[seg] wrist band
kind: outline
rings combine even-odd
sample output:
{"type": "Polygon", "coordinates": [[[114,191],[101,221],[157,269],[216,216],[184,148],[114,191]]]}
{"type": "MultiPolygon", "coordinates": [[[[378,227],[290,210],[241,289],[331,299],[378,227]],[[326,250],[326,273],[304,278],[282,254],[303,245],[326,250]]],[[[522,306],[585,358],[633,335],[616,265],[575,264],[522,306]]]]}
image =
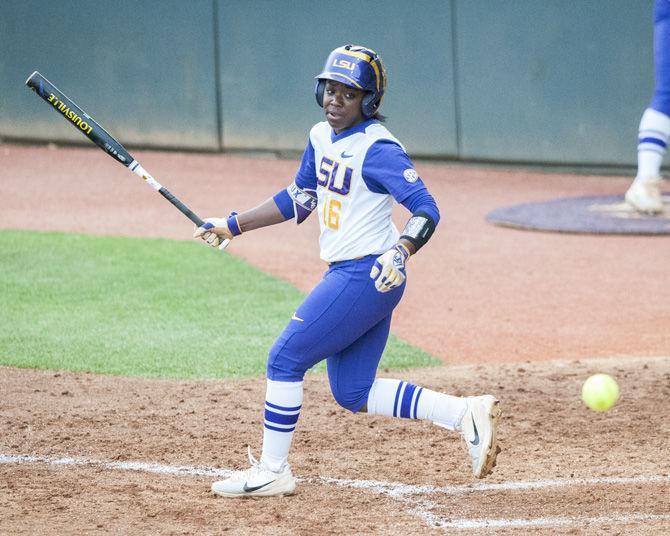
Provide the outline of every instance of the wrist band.
{"type": "Polygon", "coordinates": [[[227,225],[229,230],[233,236],[237,236],[242,234],[237,217],[237,212],[231,212],[227,219],[227,225]]]}
{"type": "Polygon", "coordinates": [[[401,243],[397,243],[395,246],[395,250],[396,248],[403,256],[405,261],[409,258],[411,254],[408,249],[405,245],[401,243]]]}

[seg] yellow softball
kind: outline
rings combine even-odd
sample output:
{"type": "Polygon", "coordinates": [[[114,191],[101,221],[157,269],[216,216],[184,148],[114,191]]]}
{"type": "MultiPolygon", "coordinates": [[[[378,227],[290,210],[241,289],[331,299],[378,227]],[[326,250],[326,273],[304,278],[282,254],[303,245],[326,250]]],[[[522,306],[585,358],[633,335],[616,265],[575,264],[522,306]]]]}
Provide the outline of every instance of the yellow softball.
{"type": "Polygon", "coordinates": [[[619,387],[615,379],[611,375],[601,373],[590,376],[584,383],[582,387],[582,399],[589,408],[595,411],[605,411],[612,407],[617,401],[619,397],[619,387]]]}

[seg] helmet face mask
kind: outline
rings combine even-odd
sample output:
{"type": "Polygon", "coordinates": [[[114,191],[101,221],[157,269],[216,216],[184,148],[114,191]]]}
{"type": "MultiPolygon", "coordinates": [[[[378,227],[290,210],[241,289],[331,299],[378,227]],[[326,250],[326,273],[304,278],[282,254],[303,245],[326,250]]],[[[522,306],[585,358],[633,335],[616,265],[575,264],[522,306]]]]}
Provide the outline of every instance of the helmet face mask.
{"type": "Polygon", "coordinates": [[[323,98],[326,81],[331,80],[342,83],[350,87],[366,91],[361,103],[361,110],[365,118],[373,117],[377,112],[382,102],[386,86],[386,74],[381,58],[371,49],[355,45],[345,45],[332,51],[328,58],[322,71],[316,78],[315,96],[318,104],[323,108],[323,98]]]}

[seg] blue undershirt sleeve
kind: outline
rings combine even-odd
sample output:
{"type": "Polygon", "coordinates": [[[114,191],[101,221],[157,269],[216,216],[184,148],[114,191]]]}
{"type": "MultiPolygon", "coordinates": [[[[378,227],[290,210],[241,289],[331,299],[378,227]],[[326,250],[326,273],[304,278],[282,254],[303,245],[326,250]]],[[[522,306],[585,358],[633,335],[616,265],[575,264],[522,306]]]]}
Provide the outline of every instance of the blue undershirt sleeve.
{"type": "Polygon", "coordinates": [[[295,177],[295,182],[298,187],[302,189],[316,189],[317,183],[314,147],[309,139],[303,154],[300,166],[295,177]]]}
{"type": "MultiPolygon", "coordinates": [[[[300,165],[296,173],[294,181],[296,185],[302,189],[316,189],[316,178],[314,149],[310,140],[308,140],[306,147],[303,153],[300,165]]],[[[293,200],[285,188],[274,196],[273,198],[282,215],[288,220],[295,217],[293,200]]]]}
{"type": "Polygon", "coordinates": [[[423,212],[429,215],[433,220],[436,227],[439,222],[440,218],[439,210],[435,201],[431,194],[424,187],[424,190],[415,192],[403,200],[401,204],[413,214],[423,212]]]}
{"type": "Polygon", "coordinates": [[[369,190],[376,193],[390,194],[413,214],[420,212],[425,212],[433,218],[436,226],[440,218],[439,210],[435,201],[416,171],[412,162],[402,147],[392,140],[378,140],[368,150],[362,168],[362,176],[369,190]]]}
{"type": "Polygon", "coordinates": [[[279,210],[286,220],[294,218],[294,210],[293,201],[285,188],[276,194],[273,198],[279,210]]]}

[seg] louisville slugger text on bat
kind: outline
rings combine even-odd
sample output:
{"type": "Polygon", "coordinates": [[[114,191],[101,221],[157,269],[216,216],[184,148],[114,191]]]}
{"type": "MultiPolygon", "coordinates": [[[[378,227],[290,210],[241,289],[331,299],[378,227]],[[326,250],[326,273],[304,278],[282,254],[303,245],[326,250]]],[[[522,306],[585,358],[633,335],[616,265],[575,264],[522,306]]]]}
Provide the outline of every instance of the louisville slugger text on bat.
{"type": "MultiPolygon", "coordinates": [[[[26,85],[34,91],[90,140],[117,161],[139,176],[149,185],[169,201],[197,226],[201,227],[205,222],[190,209],[150,175],[131,155],[121,143],[112,136],[89,115],[40,73],[35,70],[26,81],[26,85]]],[[[218,248],[223,250],[230,241],[225,239],[218,248]]]]}

